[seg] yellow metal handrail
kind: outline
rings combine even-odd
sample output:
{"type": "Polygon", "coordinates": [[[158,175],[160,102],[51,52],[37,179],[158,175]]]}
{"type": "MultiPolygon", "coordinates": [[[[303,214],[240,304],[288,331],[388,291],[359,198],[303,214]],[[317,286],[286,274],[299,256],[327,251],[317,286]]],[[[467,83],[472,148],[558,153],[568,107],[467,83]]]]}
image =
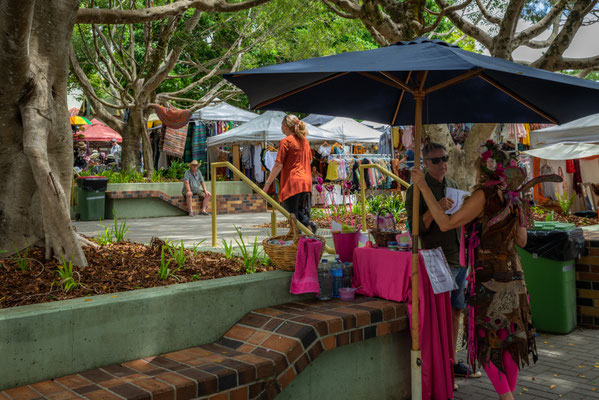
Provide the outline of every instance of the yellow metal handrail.
{"type": "Polygon", "coordinates": [[[359,166],[360,176],[360,188],[361,194],[362,216],[362,229],[367,230],[366,211],[365,185],[364,175],[365,169],[370,168],[374,168],[378,169],[381,173],[393,179],[403,186],[407,188],[411,185],[406,182],[385,168],[380,165],[376,164],[362,164],[359,166]]]}
{"type": "MultiPolygon", "coordinates": [[[[286,210],[277,202],[229,162],[225,161],[211,163],[211,193],[212,191],[211,204],[212,230],[212,246],[217,247],[216,197],[216,169],[222,167],[226,167],[235,175],[248,185],[253,191],[259,195],[275,209],[283,214],[287,218],[289,218],[289,212],[286,210]]],[[[271,218],[271,232],[276,236],[276,215],[273,211],[271,218]]],[[[314,233],[298,221],[297,223],[300,230],[308,235],[312,235],[314,233]]],[[[330,254],[335,254],[335,250],[326,245],[325,244],[325,251],[330,254]]]]}

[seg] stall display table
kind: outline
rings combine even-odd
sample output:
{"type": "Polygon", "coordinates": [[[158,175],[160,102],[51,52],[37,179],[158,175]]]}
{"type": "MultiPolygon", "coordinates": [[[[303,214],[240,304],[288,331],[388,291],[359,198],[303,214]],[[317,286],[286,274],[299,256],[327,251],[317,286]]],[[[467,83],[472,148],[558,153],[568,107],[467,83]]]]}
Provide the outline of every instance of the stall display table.
{"type": "MultiPolygon", "coordinates": [[[[452,326],[452,313],[449,293],[434,294],[421,256],[419,259],[419,330],[422,364],[422,399],[453,399],[453,374],[452,367],[453,363],[452,326]]],[[[399,302],[407,302],[411,320],[412,303],[411,292],[411,261],[412,257],[411,252],[391,251],[385,248],[356,248],[353,254],[353,287],[361,286],[356,292],[371,297],[378,297],[399,302]]]]}

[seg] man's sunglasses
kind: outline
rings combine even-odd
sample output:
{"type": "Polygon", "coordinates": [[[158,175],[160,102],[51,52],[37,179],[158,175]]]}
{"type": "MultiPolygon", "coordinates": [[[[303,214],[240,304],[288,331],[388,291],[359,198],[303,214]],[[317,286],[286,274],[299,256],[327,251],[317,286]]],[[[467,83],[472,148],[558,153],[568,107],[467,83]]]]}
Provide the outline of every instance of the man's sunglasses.
{"type": "Polygon", "coordinates": [[[434,165],[438,164],[442,161],[445,163],[447,163],[449,159],[449,156],[447,155],[441,157],[427,158],[427,160],[430,160],[434,165]]]}

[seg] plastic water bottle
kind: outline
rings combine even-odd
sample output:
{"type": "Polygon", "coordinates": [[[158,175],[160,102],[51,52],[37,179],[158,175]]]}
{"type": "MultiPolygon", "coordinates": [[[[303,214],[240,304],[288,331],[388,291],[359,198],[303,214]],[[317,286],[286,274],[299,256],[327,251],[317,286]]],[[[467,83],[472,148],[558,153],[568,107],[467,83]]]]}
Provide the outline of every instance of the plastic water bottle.
{"type": "Polygon", "coordinates": [[[350,288],[352,284],[353,271],[353,267],[352,266],[349,262],[345,262],[344,264],[343,273],[343,287],[350,288]]]}
{"type": "Polygon", "coordinates": [[[334,298],[338,298],[340,297],[339,290],[342,286],[343,284],[343,268],[341,264],[336,264],[331,270],[332,282],[333,296],[334,298]]]}
{"type": "Polygon", "coordinates": [[[328,260],[323,259],[320,264],[318,271],[318,278],[320,290],[318,297],[321,300],[330,300],[332,297],[332,283],[331,272],[328,260]]]}

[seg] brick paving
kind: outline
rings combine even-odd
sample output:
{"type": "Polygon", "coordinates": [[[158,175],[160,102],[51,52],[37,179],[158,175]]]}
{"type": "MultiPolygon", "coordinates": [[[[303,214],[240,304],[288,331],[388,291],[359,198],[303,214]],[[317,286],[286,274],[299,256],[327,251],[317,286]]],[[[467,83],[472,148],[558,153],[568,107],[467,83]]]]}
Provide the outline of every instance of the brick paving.
{"type": "MultiPolygon", "coordinates": [[[[599,330],[587,329],[578,329],[567,335],[552,335],[540,333],[537,339],[537,344],[539,359],[536,364],[521,370],[515,394],[515,399],[599,399],[599,330]]],[[[454,393],[455,399],[462,400],[496,399],[497,396],[489,379],[483,374],[482,378],[465,380],[461,378],[455,379],[460,389],[454,393]]],[[[463,349],[459,354],[459,358],[466,359],[466,353],[463,349]]]]}

